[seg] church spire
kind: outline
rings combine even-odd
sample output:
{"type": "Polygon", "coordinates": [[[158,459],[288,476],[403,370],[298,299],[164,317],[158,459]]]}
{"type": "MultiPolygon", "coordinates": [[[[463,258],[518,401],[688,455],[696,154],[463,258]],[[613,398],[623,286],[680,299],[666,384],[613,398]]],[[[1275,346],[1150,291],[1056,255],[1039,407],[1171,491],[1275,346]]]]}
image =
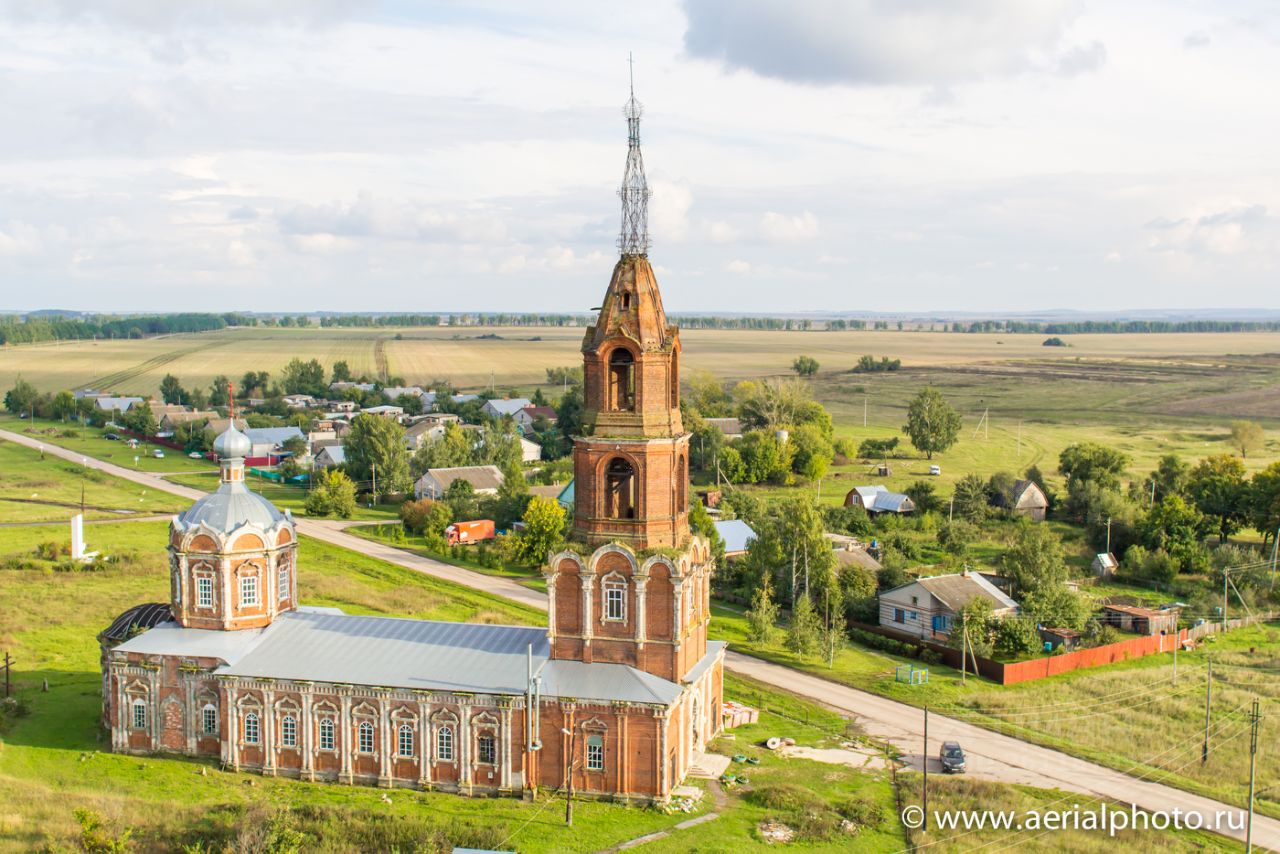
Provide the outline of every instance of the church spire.
{"type": "Polygon", "coordinates": [[[618,192],[622,202],[621,232],[618,245],[622,255],[647,255],[649,240],[647,225],[647,203],[651,193],[647,185],[640,147],[639,125],[643,107],[634,96],[634,64],[629,54],[628,62],[631,67],[631,96],[624,106],[624,115],[627,119],[629,143],[623,182],[618,192]]]}

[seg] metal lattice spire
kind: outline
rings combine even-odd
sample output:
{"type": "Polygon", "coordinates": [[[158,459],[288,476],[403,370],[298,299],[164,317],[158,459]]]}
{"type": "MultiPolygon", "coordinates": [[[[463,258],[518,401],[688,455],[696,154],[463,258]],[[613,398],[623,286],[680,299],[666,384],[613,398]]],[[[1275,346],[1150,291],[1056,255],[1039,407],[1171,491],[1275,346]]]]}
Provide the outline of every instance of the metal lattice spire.
{"type": "Polygon", "coordinates": [[[634,93],[634,65],[630,55],[628,60],[631,67],[631,92],[623,110],[628,126],[628,151],[623,182],[618,192],[622,202],[621,232],[618,245],[622,255],[646,255],[649,245],[649,237],[647,227],[647,204],[652,191],[647,186],[640,147],[639,123],[643,110],[634,93]]]}

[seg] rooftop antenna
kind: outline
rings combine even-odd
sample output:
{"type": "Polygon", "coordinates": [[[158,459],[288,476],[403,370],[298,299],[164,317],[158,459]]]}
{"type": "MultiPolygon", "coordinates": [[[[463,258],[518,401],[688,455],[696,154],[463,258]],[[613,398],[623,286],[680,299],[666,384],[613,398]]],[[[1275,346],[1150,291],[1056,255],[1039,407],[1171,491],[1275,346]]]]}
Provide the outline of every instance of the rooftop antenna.
{"type": "Polygon", "coordinates": [[[647,202],[651,195],[645,176],[640,146],[639,126],[643,108],[634,95],[634,61],[630,52],[628,56],[630,87],[630,96],[623,109],[628,127],[628,151],[623,182],[618,192],[622,202],[621,232],[618,245],[622,255],[647,255],[649,240],[647,225],[647,202]]]}

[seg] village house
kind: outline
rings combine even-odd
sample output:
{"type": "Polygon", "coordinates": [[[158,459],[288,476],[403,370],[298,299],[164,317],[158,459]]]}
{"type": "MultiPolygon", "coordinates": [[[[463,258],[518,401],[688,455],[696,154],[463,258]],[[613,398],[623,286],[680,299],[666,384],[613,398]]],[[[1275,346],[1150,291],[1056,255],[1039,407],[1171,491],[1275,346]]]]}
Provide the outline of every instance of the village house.
{"type": "Polygon", "coordinates": [[[448,423],[461,423],[458,415],[443,413],[420,417],[414,420],[405,430],[405,440],[406,448],[411,452],[416,451],[424,445],[432,444],[442,438],[448,423]]]}
{"type": "Polygon", "coordinates": [[[415,499],[427,498],[435,500],[442,499],[453,481],[462,480],[470,483],[476,494],[495,495],[505,479],[499,467],[489,465],[444,468],[430,469],[415,482],[414,489],[415,499]]]}
{"type": "Polygon", "coordinates": [[[339,381],[330,383],[329,390],[340,395],[344,392],[354,390],[365,393],[374,391],[377,387],[375,383],[366,383],[350,381],[339,381]]]}
{"type": "MultiPolygon", "coordinates": [[[[253,442],[232,426],[215,440],[221,484],[171,521],[166,543],[171,581],[169,603],[145,603],[121,614],[101,636],[103,715],[113,752],[133,754],[164,752],[217,759],[225,769],[322,781],[531,798],[539,790],[559,788],[626,801],[666,801],[723,727],[723,642],[708,642],[713,561],[709,543],[688,525],[688,450],[679,405],[679,332],[665,315],[643,231],[623,231],[617,263],[595,324],[584,335],[584,428],[573,449],[577,487],[571,543],[544,564],[548,613],[546,627],[456,623],[343,614],[339,609],[300,606],[295,520],[246,487],[244,464],[253,442]]],[[[623,221],[645,222],[648,195],[638,150],[639,105],[632,98],[627,113],[631,130],[623,221]]],[[[433,489],[444,489],[466,469],[427,472],[433,489]]]]}
{"type": "Polygon", "coordinates": [[[129,411],[132,406],[145,402],[143,398],[134,396],[122,397],[99,396],[94,398],[95,404],[100,411],[116,414],[121,414],[129,411]]]}
{"type": "Polygon", "coordinates": [[[286,454],[283,449],[284,443],[294,438],[306,441],[306,435],[296,425],[287,427],[245,428],[242,433],[249,439],[251,450],[247,456],[248,465],[276,465],[286,454]]]}
{"type": "Polygon", "coordinates": [[[283,396],[282,400],[289,409],[305,409],[314,408],[319,405],[319,401],[312,395],[300,394],[289,394],[283,396]]]}
{"type": "Polygon", "coordinates": [[[993,614],[998,618],[1017,614],[1018,604],[980,574],[967,571],[963,573],[922,578],[879,594],[879,624],[884,627],[926,640],[945,641],[958,614],[972,599],[984,599],[992,606],[993,614]]]}
{"type": "Polygon", "coordinates": [[[911,514],[915,509],[915,505],[911,498],[904,494],[891,492],[882,484],[867,486],[856,486],[847,493],[844,503],[846,507],[862,507],[867,514],[872,516],[882,513],[911,514]]]}
{"type": "Polygon", "coordinates": [[[386,399],[394,403],[401,395],[406,395],[411,397],[422,398],[426,393],[421,387],[415,386],[404,387],[400,386],[383,387],[383,394],[386,399]]]}
{"type": "Polygon", "coordinates": [[[716,520],[713,524],[724,545],[725,557],[730,559],[742,556],[746,554],[752,541],[756,539],[756,533],[745,521],[738,519],[732,520],[716,520]]]}
{"type": "Polygon", "coordinates": [[[504,416],[509,416],[513,417],[524,408],[531,405],[531,401],[524,398],[510,398],[506,399],[490,399],[481,408],[482,413],[493,418],[500,418],[504,416]]]}
{"type": "Polygon", "coordinates": [[[313,446],[312,450],[314,467],[320,469],[327,469],[343,465],[345,461],[345,449],[340,440],[325,440],[319,443],[319,447],[313,446]]]}
{"type": "Polygon", "coordinates": [[[1160,609],[1118,604],[1103,605],[1101,613],[1102,622],[1122,630],[1142,635],[1172,634],[1176,631],[1181,608],[1174,606],[1164,606],[1160,609]]]}
{"type": "Polygon", "coordinates": [[[704,423],[709,426],[719,429],[723,434],[727,440],[731,440],[743,437],[743,428],[739,418],[731,417],[725,418],[705,418],[704,423]]]}
{"type": "Polygon", "coordinates": [[[172,412],[166,413],[163,417],[158,419],[159,429],[158,435],[165,436],[172,436],[179,427],[192,424],[203,424],[218,417],[217,413],[213,411],[189,410],[191,411],[172,412]]]}
{"type": "Polygon", "coordinates": [[[522,463],[529,463],[536,462],[542,459],[542,447],[538,443],[523,437],[519,439],[521,447],[522,463]]]}
{"type": "Polygon", "coordinates": [[[393,405],[378,405],[361,409],[361,414],[393,419],[398,421],[404,414],[404,410],[402,407],[393,405]]]}
{"type": "Polygon", "coordinates": [[[331,400],[326,403],[326,418],[337,417],[354,413],[359,409],[359,404],[354,401],[342,400],[331,400]]]}
{"type": "Polygon", "coordinates": [[[538,406],[530,404],[517,411],[513,417],[521,432],[527,435],[534,430],[534,425],[539,419],[543,419],[550,424],[555,424],[557,417],[556,410],[548,406],[538,406]]]}

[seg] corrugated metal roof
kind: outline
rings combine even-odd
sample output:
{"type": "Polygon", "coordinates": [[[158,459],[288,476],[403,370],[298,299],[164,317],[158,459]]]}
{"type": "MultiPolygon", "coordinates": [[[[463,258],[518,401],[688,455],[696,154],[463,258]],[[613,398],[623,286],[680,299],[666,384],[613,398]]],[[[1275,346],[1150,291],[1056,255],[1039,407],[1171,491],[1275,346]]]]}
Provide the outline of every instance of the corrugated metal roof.
{"type": "Polygon", "coordinates": [[[756,538],[756,533],[745,521],[738,519],[732,520],[720,520],[714,522],[715,529],[724,542],[726,554],[736,554],[744,552],[748,549],[749,543],[756,538]]]}
{"type": "Polygon", "coordinates": [[[117,651],[145,654],[216,658],[230,664],[236,661],[248,651],[271,627],[260,629],[246,629],[230,631],[186,628],[175,622],[164,622],[116,647],[117,651]]]}
{"type": "Polygon", "coordinates": [[[229,675],[256,676],[419,689],[490,693],[522,693],[526,686],[526,650],[532,643],[536,666],[550,654],[545,628],[440,622],[397,618],[291,612],[278,616],[258,643],[244,657],[223,672],[229,675]]]}
{"type": "Polygon", "coordinates": [[[611,700],[668,705],[682,693],[681,687],[662,678],[622,664],[592,663],[564,660],[547,661],[541,670],[542,682],[541,695],[590,700],[611,700]]]}
{"type": "Polygon", "coordinates": [[[957,612],[963,608],[968,602],[976,598],[986,598],[996,609],[1017,608],[1017,603],[980,575],[969,573],[921,578],[918,583],[950,609],[957,612]]]}
{"type": "Polygon", "coordinates": [[[286,427],[248,428],[242,430],[254,445],[269,444],[276,446],[281,445],[290,438],[297,437],[305,440],[306,436],[296,425],[286,427]]]}
{"type": "Polygon", "coordinates": [[[492,399],[486,402],[483,408],[488,409],[500,415],[514,415],[527,406],[531,405],[531,400],[523,398],[515,398],[513,399],[492,399]]]}

